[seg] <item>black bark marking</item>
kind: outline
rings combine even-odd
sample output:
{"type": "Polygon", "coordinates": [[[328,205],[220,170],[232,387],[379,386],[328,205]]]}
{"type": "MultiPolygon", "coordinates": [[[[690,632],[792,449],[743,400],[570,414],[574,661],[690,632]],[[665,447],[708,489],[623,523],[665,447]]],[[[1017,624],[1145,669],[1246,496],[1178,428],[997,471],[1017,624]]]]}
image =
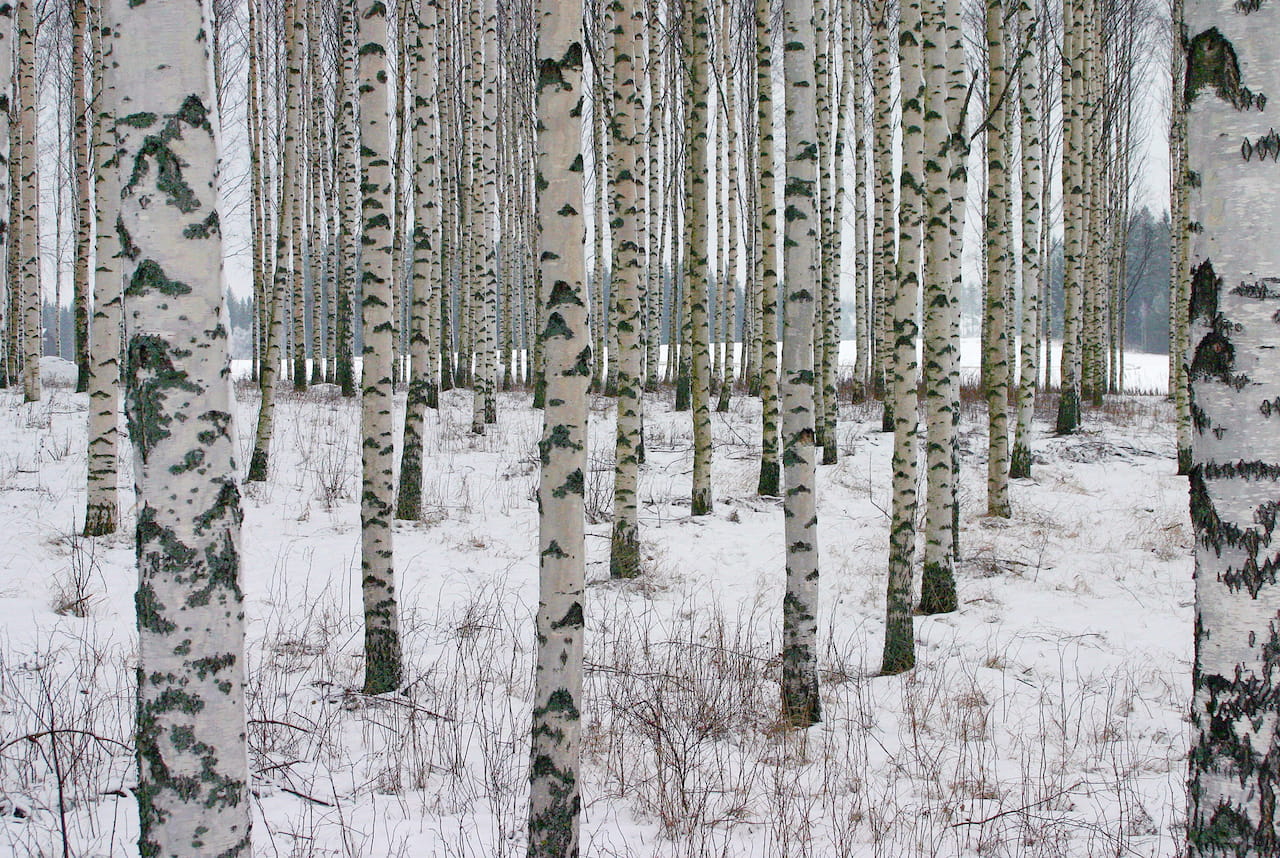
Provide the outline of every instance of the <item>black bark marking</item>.
{"type": "Polygon", "coordinates": [[[1187,51],[1187,69],[1184,93],[1186,103],[1189,107],[1205,88],[1210,88],[1221,98],[1234,106],[1238,110],[1265,109],[1266,95],[1253,92],[1241,84],[1239,62],[1233,45],[1214,27],[1195,36],[1191,41],[1187,51]]]}

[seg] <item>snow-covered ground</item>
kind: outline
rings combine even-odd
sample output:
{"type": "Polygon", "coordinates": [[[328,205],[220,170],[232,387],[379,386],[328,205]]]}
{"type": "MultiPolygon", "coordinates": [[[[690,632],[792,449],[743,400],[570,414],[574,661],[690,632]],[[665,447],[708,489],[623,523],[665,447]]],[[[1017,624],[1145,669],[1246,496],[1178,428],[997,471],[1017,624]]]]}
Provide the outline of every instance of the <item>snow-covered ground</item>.
{"type": "MultiPolygon", "coordinates": [[[[647,577],[625,585],[607,579],[613,419],[607,400],[596,399],[592,423],[583,844],[589,856],[1165,856],[1176,853],[1183,813],[1193,599],[1185,482],[1174,475],[1169,407],[1159,398],[1123,398],[1087,415],[1084,433],[1058,440],[1039,422],[1034,479],[1013,484],[1011,521],[984,519],[985,442],[973,412],[963,425],[963,549],[957,614],[916,619],[919,667],[900,677],[877,677],[883,622],[891,439],[874,431],[879,414],[846,406],[839,434],[842,461],[819,472],[823,723],[800,734],[777,728],[777,660],[783,572],[781,505],[755,497],[759,404],[742,398],[715,420],[714,515],[690,518],[691,428],[659,397],[649,400],[641,512],[647,577]]],[[[243,552],[251,669],[248,738],[254,775],[254,849],[257,856],[515,856],[523,853],[536,570],[535,447],[541,422],[523,394],[502,395],[498,425],[482,438],[470,435],[468,395],[454,391],[428,420],[424,521],[395,528],[409,694],[394,700],[361,697],[357,406],[326,394],[282,398],[270,481],[246,490],[243,552]]],[[[132,492],[124,492],[122,536],[83,540],[86,398],[57,386],[37,405],[0,395],[0,854],[60,856],[64,826],[75,856],[136,855],[131,740],[133,648],[132,492]]],[[[256,400],[246,391],[239,423],[246,462],[256,400]]]]}

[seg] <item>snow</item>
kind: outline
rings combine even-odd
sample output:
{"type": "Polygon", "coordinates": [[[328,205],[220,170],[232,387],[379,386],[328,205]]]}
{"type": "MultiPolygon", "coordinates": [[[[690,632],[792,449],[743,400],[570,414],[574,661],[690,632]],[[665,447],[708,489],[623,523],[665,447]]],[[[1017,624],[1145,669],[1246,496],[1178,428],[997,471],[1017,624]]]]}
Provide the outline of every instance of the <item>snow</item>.
{"type": "MultiPolygon", "coordinates": [[[[755,496],[759,403],[736,397],[728,414],[715,416],[714,515],[690,518],[691,427],[662,395],[648,401],[641,520],[647,577],[631,584],[608,581],[613,416],[607,399],[594,401],[587,490],[589,564],[583,849],[592,856],[956,856],[1167,855],[1177,853],[1184,799],[1193,599],[1186,483],[1174,474],[1171,412],[1162,398],[1126,396],[1087,414],[1084,432],[1065,440],[1048,436],[1048,413],[1037,424],[1034,479],[1014,482],[1010,521],[984,519],[985,442],[976,413],[966,413],[962,441],[963,562],[958,571],[960,612],[916,620],[919,666],[903,677],[877,677],[883,623],[891,438],[875,431],[880,416],[859,405],[842,410],[840,464],[819,469],[823,723],[798,735],[777,729],[777,657],[783,576],[781,504],[755,496]]],[[[481,438],[470,435],[470,394],[446,393],[442,412],[428,415],[423,522],[397,524],[395,535],[409,690],[392,700],[361,697],[357,407],[328,389],[307,397],[281,394],[270,480],[246,487],[243,556],[250,672],[248,738],[254,770],[254,855],[523,855],[536,570],[536,448],[541,418],[522,393],[501,395],[498,425],[481,438]]],[[[59,802],[48,737],[7,743],[51,728],[87,731],[58,737],[72,855],[136,855],[136,818],[130,745],[133,656],[132,491],[122,493],[123,535],[95,542],[77,537],[84,506],[86,397],[57,387],[31,406],[10,390],[0,399],[0,854],[60,855],[59,802]],[[86,605],[87,617],[55,613],[57,605],[86,605]]],[[[247,463],[257,398],[242,389],[238,424],[247,463]]],[[[1133,358],[1156,388],[1163,357],[1133,358]]]]}

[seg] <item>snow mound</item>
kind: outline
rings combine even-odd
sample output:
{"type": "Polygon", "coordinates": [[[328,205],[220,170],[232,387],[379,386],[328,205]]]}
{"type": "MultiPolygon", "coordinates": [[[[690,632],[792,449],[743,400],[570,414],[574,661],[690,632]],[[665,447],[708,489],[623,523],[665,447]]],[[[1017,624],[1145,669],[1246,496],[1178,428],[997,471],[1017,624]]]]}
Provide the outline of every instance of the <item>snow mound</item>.
{"type": "Polygon", "coordinates": [[[59,357],[51,356],[42,356],[40,362],[42,384],[53,386],[74,386],[77,380],[78,372],[76,365],[72,362],[59,357]]]}

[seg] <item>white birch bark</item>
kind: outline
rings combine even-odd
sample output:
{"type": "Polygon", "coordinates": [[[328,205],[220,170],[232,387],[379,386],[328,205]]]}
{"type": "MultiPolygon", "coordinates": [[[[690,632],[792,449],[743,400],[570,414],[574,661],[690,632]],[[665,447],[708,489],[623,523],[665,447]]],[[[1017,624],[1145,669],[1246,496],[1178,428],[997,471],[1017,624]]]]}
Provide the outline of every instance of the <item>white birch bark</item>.
{"type": "Polygon", "coordinates": [[[691,514],[697,516],[710,514],[713,508],[711,478],[712,461],[710,391],[711,384],[710,333],[708,306],[709,260],[709,237],[707,233],[709,194],[707,190],[709,117],[709,4],[704,0],[688,0],[683,13],[683,36],[687,62],[686,93],[690,119],[686,130],[685,194],[686,208],[685,284],[691,345],[690,390],[694,443],[691,514]]]}
{"type": "Polygon", "coordinates": [[[427,57],[427,45],[435,46],[438,0],[425,0],[416,15],[415,37],[414,130],[414,262],[412,276],[410,359],[410,381],[406,402],[396,518],[417,521],[421,513],[423,454],[423,436],[426,411],[434,398],[436,385],[432,355],[439,353],[432,347],[431,306],[440,300],[435,288],[438,278],[438,254],[434,238],[438,228],[439,212],[436,199],[436,120],[433,109],[434,101],[428,94],[435,91],[434,57],[427,57]]]}
{"type": "Polygon", "coordinates": [[[19,109],[20,113],[17,147],[20,151],[17,158],[20,172],[14,193],[20,195],[21,224],[17,225],[19,248],[18,254],[21,280],[22,308],[22,354],[24,401],[29,402],[39,401],[42,396],[40,366],[42,347],[42,303],[38,241],[40,218],[36,151],[37,127],[35,33],[34,0],[18,0],[16,17],[19,109]]]}
{"type": "Polygon", "coordinates": [[[358,147],[358,129],[356,116],[357,82],[356,24],[353,0],[339,0],[339,82],[337,132],[338,139],[337,170],[340,197],[338,233],[338,280],[335,292],[335,325],[336,381],[344,396],[354,396],[356,387],[354,370],[352,324],[360,234],[359,201],[360,168],[357,163],[358,147]]]}
{"type": "Polygon", "coordinates": [[[781,392],[782,398],[784,457],[784,535],[786,546],[786,592],[783,605],[781,703],[783,719],[792,726],[806,728],[822,717],[817,674],[817,619],[819,584],[814,391],[815,382],[814,337],[815,304],[821,294],[820,257],[820,214],[818,206],[818,124],[813,83],[815,65],[813,0],[783,0],[786,141],[785,222],[783,247],[784,335],[781,392]]]}
{"type": "Polygon", "coordinates": [[[585,572],[584,485],[588,445],[587,387],[591,376],[591,341],[587,318],[584,200],[582,165],[583,30],[580,3],[538,0],[537,157],[539,274],[546,303],[542,334],[547,392],[540,455],[539,607],[537,614],[537,660],[532,721],[528,858],[575,858],[579,854],[581,725],[585,572]]]}
{"type": "Polygon", "coordinates": [[[950,380],[959,357],[950,339],[949,323],[957,302],[950,244],[950,222],[953,205],[951,178],[953,168],[947,105],[947,26],[945,0],[926,0],[922,8],[923,60],[927,101],[924,117],[924,168],[925,219],[923,280],[924,294],[924,386],[926,402],[926,507],[920,610],[926,614],[947,613],[958,608],[953,569],[952,505],[955,491],[953,468],[957,438],[955,429],[958,407],[950,380]]]}
{"type": "Polygon", "coordinates": [[[761,299],[760,319],[762,347],[760,371],[760,394],[762,406],[762,440],[760,469],[757,490],[760,495],[774,497],[780,495],[778,364],[778,297],[779,247],[776,211],[774,113],[772,94],[772,3],[768,0],[755,0],[758,147],[757,158],[759,242],[756,263],[761,299]]]}
{"type": "Polygon", "coordinates": [[[902,0],[899,45],[902,90],[902,147],[901,198],[899,214],[899,245],[893,313],[893,361],[891,366],[894,427],[892,470],[893,495],[890,532],[885,635],[881,672],[890,676],[910,669],[915,665],[912,582],[915,553],[918,467],[918,419],[917,306],[920,296],[920,271],[925,203],[925,142],[923,133],[926,94],[923,68],[921,0],[902,0]]]}
{"type": "Polygon", "coordinates": [[[88,0],[71,0],[72,28],[71,60],[72,70],[71,90],[72,128],[72,167],[75,177],[76,210],[75,247],[73,274],[74,359],[77,366],[76,392],[89,391],[90,358],[89,349],[89,302],[90,281],[89,258],[92,252],[95,227],[91,179],[94,161],[90,143],[90,112],[87,105],[85,69],[92,61],[91,52],[86,52],[86,36],[88,32],[88,0]]]}
{"type": "Polygon", "coordinates": [[[136,538],[139,578],[136,600],[139,633],[136,748],[138,767],[139,851],[146,856],[194,855],[247,856],[250,851],[250,804],[244,706],[244,622],[239,553],[241,517],[226,320],[223,305],[222,244],[216,194],[218,122],[206,39],[209,23],[201,4],[172,2],[137,4],[111,0],[105,13],[116,34],[118,117],[124,176],[118,231],[123,249],[127,327],[125,387],[138,504],[136,538]]]}
{"type": "Polygon", "coordinates": [[[613,577],[630,578],[641,573],[637,499],[643,406],[640,286],[643,275],[644,227],[644,107],[641,90],[645,25],[645,4],[615,0],[610,3],[614,50],[613,77],[612,143],[610,154],[613,220],[611,230],[613,257],[611,284],[616,293],[616,351],[609,356],[610,376],[615,378],[616,410],[614,513],[609,571],[613,577]]]}
{"type": "MultiPolygon", "coordinates": [[[[1022,259],[1022,304],[1019,378],[1018,382],[1015,438],[1010,458],[1009,473],[1010,478],[1029,478],[1032,464],[1030,445],[1037,382],[1036,361],[1036,336],[1039,326],[1039,280],[1041,272],[1039,255],[1041,222],[1040,200],[1042,179],[1042,148],[1040,135],[1039,98],[1037,82],[1039,76],[1036,50],[1037,40],[1031,37],[1019,64],[1019,111],[1022,147],[1021,167],[1022,259]]],[[[1022,33],[1035,26],[1028,4],[1023,0],[1019,12],[1022,33]]]]}
{"type": "Polygon", "coordinates": [[[986,287],[983,373],[988,409],[987,510],[989,516],[1008,517],[1010,513],[1008,494],[1009,445],[1008,420],[1009,346],[1007,331],[1007,292],[1011,266],[1008,251],[1009,183],[1007,169],[1007,113],[1009,106],[1002,0],[987,0],[985,25],[988,59],[986,145],[987,184],[986,245],[986,287]]]}
{"type": "MultiPolygon", "coordinates": [[[[299,272],[292,261],[298,257],[293,249],[300,240],[300,221],[296,214],[299,206],[297,180],[300,151],[297,142],[300,114],[300,60],[297,55],[298,39],[291,35],[286,39],[285,62],[286,67],[284,125],[281,141],[281,175],[290,179],[282,182],[277,209],[277,224],[270,306],[266,314],[266,346],[259,384],[261,397],[255,434],[255,443],[248,466],[247,481],[266,481],[270,472],[270,455],[275,412],[275,395],[281,368],[281,356],[285,339],[284,302],[290,296],[299,272]]],[[[294,3],[285,6],[284,30],[286,34],[295,34],[297,27],[297,9],[294,3]]]]}
{"type": "Polygon", "coordinates": [[[1193,276],[1190,300],[1191,338],[1187,354],[1192,400],[1191,514],[1196,536],[1196,607],[1187,853],[1192,858],[1263,858],[1280,850],[1280,820],[1275,813],[1280,781],[1280,718],[1275,705],[1275,681],[1280,672],[1280,560],[1275,533],[1280,479],[1280,438],[1272,421],[1280,418],[1280,368],[1274,353],[1280,341],[1275,322],[1280,303],[1280,244],[1276,243],[1277,156],[1280,141],[1266,108],[1280,91],[1280,58],[1274,50],[1280,34],[1280,7],[1266,0],[1207,0],[1187,5],[1188,44],[1185,84],[1193,219],[1193,276]]]}
{"type": "Polygon", "coordinates": [[[89,400],[87,499],[84,532],[85,536],[102,536],[116,532],[118,522],[117,483],[120,364],[122,308],[122,290],[120,248],[116,227],[119,213],[120,185],[116,119],[114,32],[105,20],[98,28],[94,100],[95,125],[94,136],[97,253],[93,284],[94,298],[93,344],[88,382],[89,400]]]}
{"type": "Polygon", "coordinates": [[[365,693],[376,694],[393,691],[400,685],[402,673],[391,524],[394,487],[393,369],[394,327],[392,316],[392,181],[390,157],[390,114],[386,55],[387,21],[383,0],[359,0],[359,48],[360,142],[364,224],[361,260],[363,338],[361,384],[362,489],[361,494],[361,561],[365,632],[365,693]]]}
{"type": "Polygon", "coordinates": [[[1076,30],[1084,24],[1081,0],[1063,0],[1063,79],[1062,83],[1063,145],[1062,181],[1063,185],[1064,273],[1063,343],[1061,357],[1061,390],[1056,425],[1057,434],[1067,434],[1076,431],[1080,423],[1080,378],[1078,370],[1081,323],[1081,298],[1083,286],[1084,220],[1084,145],[1083,78],[1081,36],[1076,30]]]}
{"type": "Polygon", "coordinates": [[[877,333],[872,372],[877,393],[883,395],[882,431],[893,431],[893,402],[886,385],[893,348],[891,329],[893,300],[888,285],[896,266],[897,212],[894,203],[897,196],[897,182],[893,161],[893,85],[894,69],[891,63],[895,26],[892,0],[876,0],[871,11],[874,53],[874,76],[873,91],[875,98],[872,151],[874,157],[875,191],[873,197],[875,209],[875,233],[872,257],[873,311],[877,333]]]}
{"type": "MultiPolygon", "coordinates": [[[[9,214],[11,206],[6,203],[11,195],[16,196],[16,184],[10,180],[13,153],[12,134],[14,126],[12,120],[13,105],[11,94],[14,90],[14,3],[0,2],[0,247],[4,247],[6,263],[11,254],[15,239],[9,214]]],[[[0,277],[4,277],[0,294],[3,298],[0,313],[3,317],[3,330],[0,334],[0,349],[3,353],[0,369],[0,388],[8,387],[11,382],[17,380],[17,365],[21,350],[18,343],[18,335],[21,327],[18,309],[18,285],[15,278],[10,277],[9,265],[0,265],[0,277]]]]}

